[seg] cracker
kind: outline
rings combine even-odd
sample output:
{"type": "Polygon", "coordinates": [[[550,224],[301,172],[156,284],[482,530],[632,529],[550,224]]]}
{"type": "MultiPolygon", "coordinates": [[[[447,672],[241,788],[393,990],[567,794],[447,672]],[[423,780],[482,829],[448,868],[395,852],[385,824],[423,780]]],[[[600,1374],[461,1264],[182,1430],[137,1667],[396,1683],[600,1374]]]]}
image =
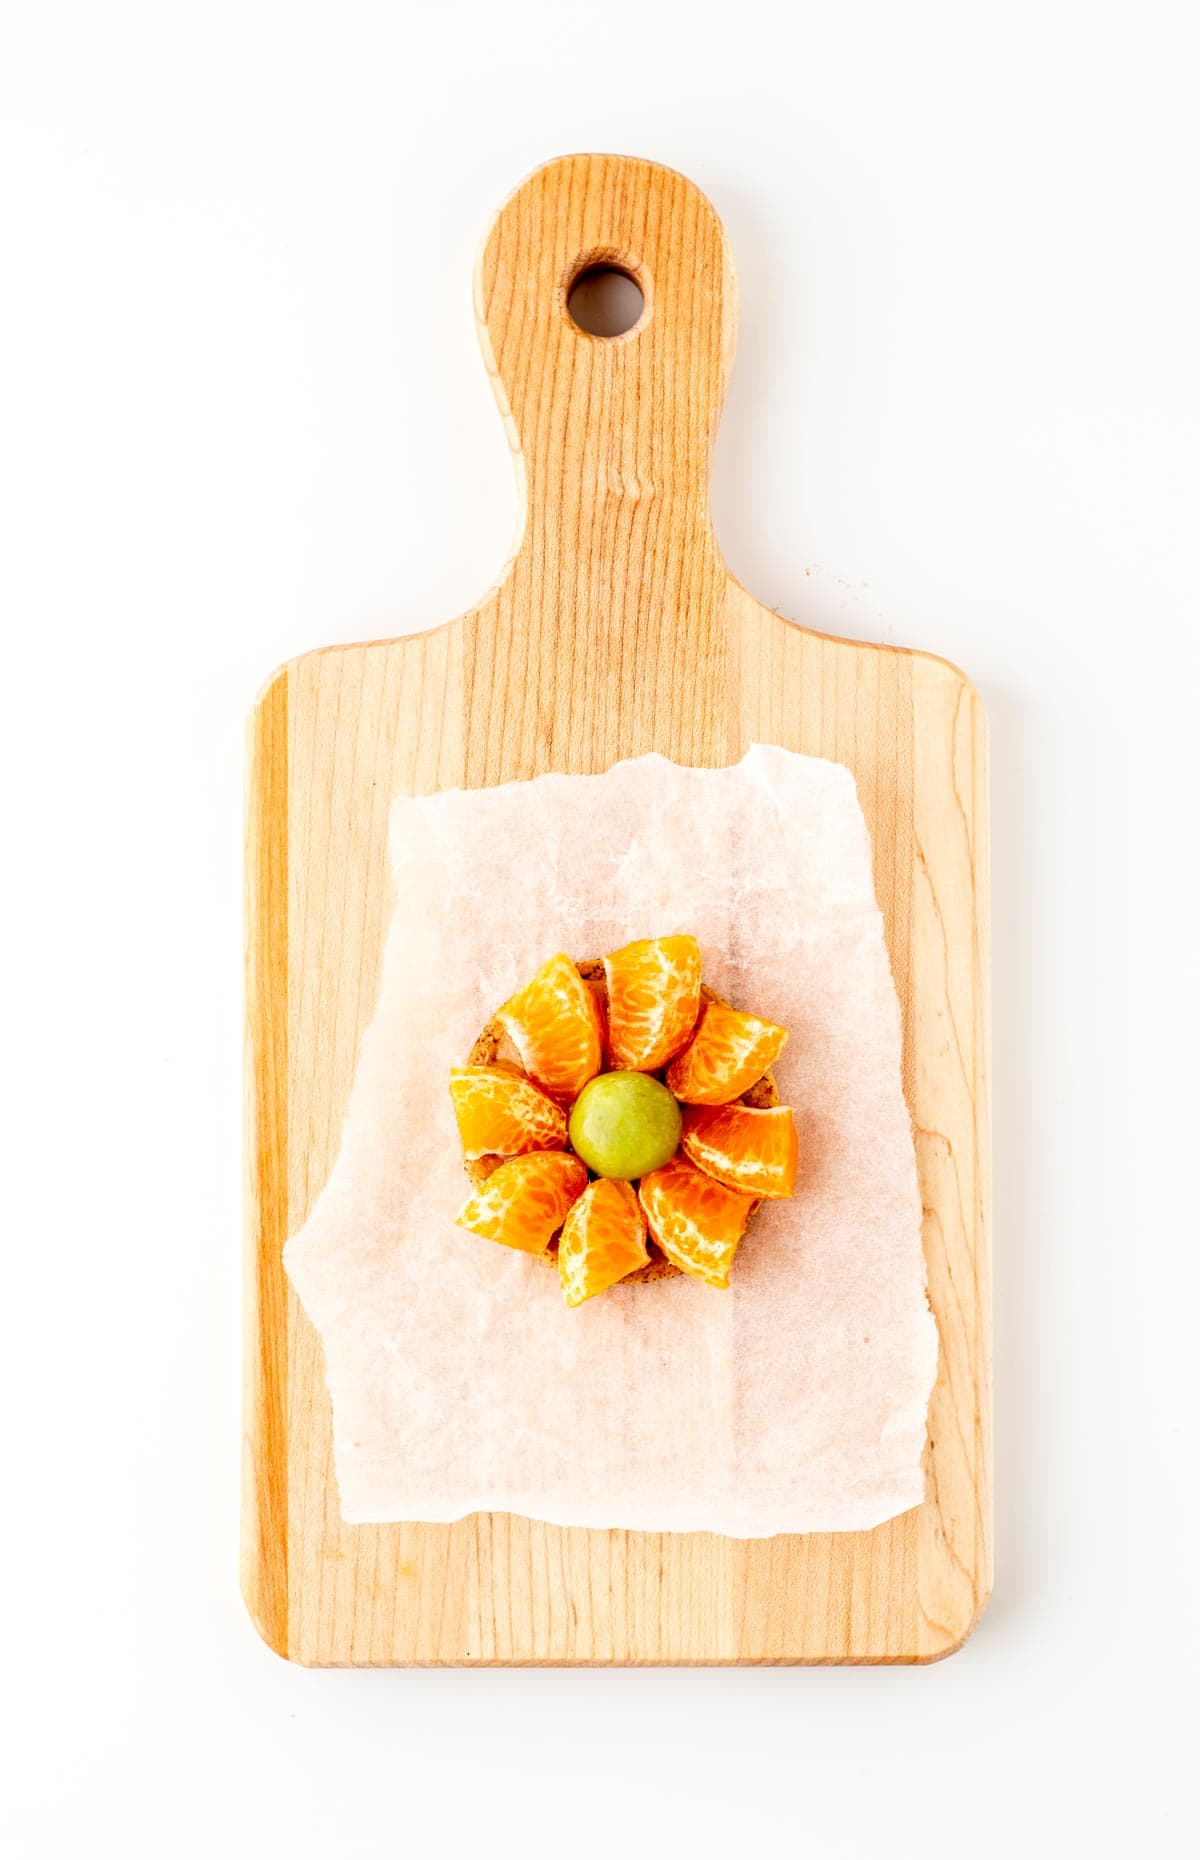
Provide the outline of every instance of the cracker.
{"type": "MultiPolygon", "coordinates": [[[[467,1063],[473,1066],[486,1066],[506,1061],[518,1062],[507,1036],[497,1019],[492,1018],[483,1028],[470,1049],[467,1063]]],[[[624,1285],[675,1276],[681,1271],[661,1253],[652,1237],[647,1236],[650,1262],[620,1281],[624,1285]]],[[[755,1109],[775,1108],[779,1103],[779,1094],[770,1069],[738,1101],[755,1109]]],[[[579,974],[592,987],[598,998],[607,1025],[607,992],[603,959],[586,959],[576,963],[579,974]]],[[[499,1156],[484,1156],[465,1161],[464,1167],[473,1187],[479,1188],[506,1158],[499,1156]]],[[[701,1000],[723,1006],[732,1005],[707,985],[701,983],[701,1000]]],[[[557,1268],[557,1242],[555,1238],[545,1253],[537,1256],[557,1268]]],[[[756,1199],[750,1211],[748,1225],[760,1204],[756,1199]]]]}

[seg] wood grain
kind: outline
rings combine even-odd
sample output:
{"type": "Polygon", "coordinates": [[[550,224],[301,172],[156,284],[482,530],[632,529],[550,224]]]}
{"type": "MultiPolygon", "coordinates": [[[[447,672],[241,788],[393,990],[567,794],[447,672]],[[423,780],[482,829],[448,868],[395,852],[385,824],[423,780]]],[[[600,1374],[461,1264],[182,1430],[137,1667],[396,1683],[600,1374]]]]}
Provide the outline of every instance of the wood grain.
{"type": "Polygon", "coordinates": [[[990,1324],[987,1044],[986,747],[982,705],[961,672],[930,656],[816,636],[758,605],[725,569],[708,517],[708,464],[735,338],[735,284],[723,230],[710,204],[685,178],[641,160],[580,155],[541,168],[500,209],[480,255],[475,292],[484,354],[511,437],[522,493],[521,543],[495,589],[464,618],[419,636],[307,654],[275,674],[252,715],[248,845],[248,1214],[244,1594],[268,1645],[304,1664],[929,1661],[961,1646],[991,1589],[990,1324]],[[622,757],[656,749],[684,764],[729,765],[757,740],[836,759],[852,768],[873,839],[876,885],[903,1014],[905,1089],[916,1132],[930,1292],[941,1340],[922,1506],[870,1532],[739,1541],[711,1535],[565,1529],[497,1513],[446,1525],[347,1526],[338,1516],[321,1348],[281,1271],[282,1242],[303,1222],[333,1163],[362,1034],[372,1012],[390,907],[385,825],[391,797],[563,772],[596,773],[622,757]],[[572,277],[596,261],[619,262],[641,282],[647,309],[633,332],[606,340],[577,331],[565,310],[572,277]]]}

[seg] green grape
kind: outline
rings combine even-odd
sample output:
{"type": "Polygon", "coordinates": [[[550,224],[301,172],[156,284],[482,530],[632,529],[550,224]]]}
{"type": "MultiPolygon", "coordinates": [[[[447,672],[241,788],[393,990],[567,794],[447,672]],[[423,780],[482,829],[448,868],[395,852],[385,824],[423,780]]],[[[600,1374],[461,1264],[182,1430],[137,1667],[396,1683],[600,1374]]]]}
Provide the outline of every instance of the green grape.
{"type": "Polygon", "coordinates": [[[598,1176],[630,1182],[666,1164],[675,1153],[679,1143],[682,1119],[679,1105],[667,1088],[654,1077],[635,1071],[613,1071],[596,1076],[584,1087],[569,1117],[570,1142],[580,1158],[598,1176]]]}

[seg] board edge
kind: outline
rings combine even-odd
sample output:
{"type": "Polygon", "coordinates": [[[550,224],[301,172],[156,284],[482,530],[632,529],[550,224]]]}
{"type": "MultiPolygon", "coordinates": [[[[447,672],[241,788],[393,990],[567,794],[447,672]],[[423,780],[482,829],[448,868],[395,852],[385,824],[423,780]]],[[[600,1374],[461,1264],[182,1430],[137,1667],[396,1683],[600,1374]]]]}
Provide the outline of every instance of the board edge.
{"type": "Polygon", "coordinates": [[[287,1298],[281,1257],[288,1219],[287,1155],[287,925],[288,667],[283,665],[263,685],[247,722],[245,913],[245,1067],[243,1403],[240,1586],[247,1612],[262,1641],[281,1658],[289,1659],[288,1470],[286,1410],[287,1298]]]}

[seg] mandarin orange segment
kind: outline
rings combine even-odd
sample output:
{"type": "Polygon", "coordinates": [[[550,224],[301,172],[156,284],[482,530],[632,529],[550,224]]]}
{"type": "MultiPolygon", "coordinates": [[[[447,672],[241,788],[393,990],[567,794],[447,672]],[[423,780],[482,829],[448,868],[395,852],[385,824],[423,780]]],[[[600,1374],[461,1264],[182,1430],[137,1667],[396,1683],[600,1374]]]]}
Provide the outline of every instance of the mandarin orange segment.
{"type": "Polygon", "coordinates": [[[568,956],[560,952],[551,957],[527,984],[499,1010],[496,1017],[517,1048],[526,1071],[550,1095],[565,1102],[574,1099],[591,1077],[601,1070],[603,1042],[602,1024],[597,999],[568,956]]]}
{"type": "Polygon", "coordinates": [[[514,1156],[533,1151],[565,1150],[568,1142],[567,1120],[562,1108],[513,1067],[497,1064],[451,1068],[450,1092],[466,1159],[474,1160],[486,1155],[514,1156]]]}
{"type": "Polygon", "coordinates": [[[721,1105],[733,1102],[759,1080],[778,1057],[789,1037],[787,1029],[725,1005],[709,1002],[702,1008],[693,1038],[668,1069],[666,1083],[675,1096],[688,1104],[721,1105]]]}
{"type": "Polygon", "coordinates": [[[681,1144],[687,1158],[717,1182],[751,1197],[788,1198],[794,1193],[798,1154],[798,1139],[792,1111],[786,1106],[758,1110],[737,1103],[723,1106],[702,1106],[685,1108],[681,1144]]]}
{"type": "Polygon", "coordinates": [[[608,996],[608,1043],[613,1069],[657,1072],[686,1045],[699,1012],[701,964],[699,945],[693,936],[683,935],[634,941],[604,959],[608,996]]]}
{"type": "Polygon", "coordinates": [[[558,1264],[565,1305],[575,1307],[608,1288],[650,1261],[646,1241],[646,1223],[635,1192],[627,1182],[602,1179],[593,1182],[571,1207],[559,1241],[558,1264]]]}
{"type": "Polygon", "coordinates": [[[480,1236],[528,1253],[543,1254],[587,1184],[587,1170],[577,1157],[565,1152],[531,1152],[502,1163],[466,1202],[457,1217],[457,1224],[480,1236]]]}
{"type": "Polygon", "coordinates": [[[727,1288],[733,1258],[753,1207],[753,1198],[723,1186],[678,1155],[668,1165],[644,1177],[639,1186],[639,1199],[655,1241],[672,1264],[718,1288],[727,1288]]]}

